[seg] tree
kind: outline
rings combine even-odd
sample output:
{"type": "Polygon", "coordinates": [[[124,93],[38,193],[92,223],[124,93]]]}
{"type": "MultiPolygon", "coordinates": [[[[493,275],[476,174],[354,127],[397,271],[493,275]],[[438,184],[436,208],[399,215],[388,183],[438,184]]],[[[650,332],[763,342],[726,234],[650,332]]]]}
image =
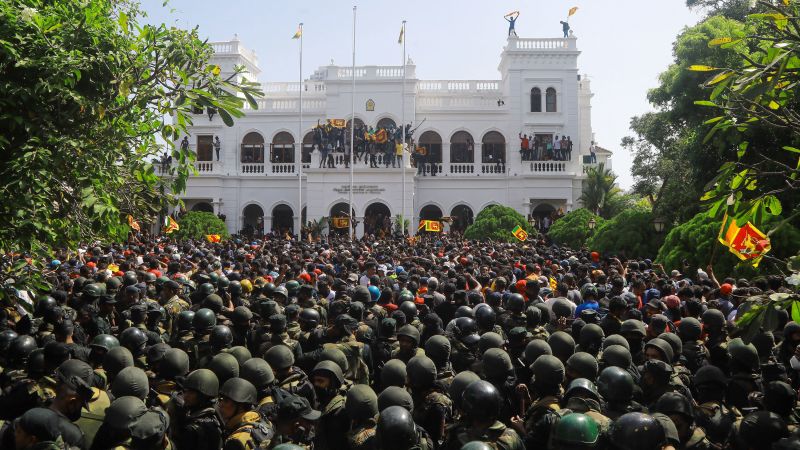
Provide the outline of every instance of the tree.
{"type": "Polygon", "coordinates": [[[565,216],[555,221],[548,231],[548,235],[556,244],[569,246],[574,249],[579,249],[585,245],[592,232],[589,228],[588,224],[591,219],[595,219],[595,227],[599,228],[605,220],[603,218],[584,208],[580,208],[566,214],[565,216]]]}
{"type": "Polygon", "coordinates": [[[399,214],[394,217],[395,218],[393,222],[393,230],[395,234],[400,235],[405,235],[410,225],[410,219],[405,219],[403,215],[399,214]]]}
{"type": "Polygon", "coordinates": [[[664,237],[654,232],[653,223],[654,216],[649,209],[637,207],[624,211],[611,219],[603,222],[595,231],[586,245],[592,250],[603,253],[620,255],[630,258],[655,258],[664,237]]]}
{"type": "Polygon", "coordinates": [[[531,235],[535,234],[527,222],[525,217],[512,208],[498,205],[491,205],[480,212],[476,218],[473,224],[468,227],[465,232],[465,238],[475,240],[491,240],[505,242],[518,242],[517,238],[512,234],[512,230],[518,225],[531,235]]]}
{"type": "MultiPolygon", "coordinates": [[[[696,26],[686,28],[677,38],[673,47],[674,61],[659,77],[659,85],[648,93],[648,99],[656,110],[631,119],[631,129],[635,135],[623,139],[622,144],[633,156],[632,173],[634,180],[633,192],[649,199],[656,215],[670,222],[683,222],[695,215],[700,209],[696,199],[702,195],[709,173],[714,173],[731,153],[730,146],[725,137],[703,142],[706,121],[714,117],[714,113],[694,102],[703,93],[702,83],[706,76],[687,70],[692,64],[705,64],[713,66],[735,64],[738,59],[735,47],[722,51],[708,47],[708,41],[725,36],[745,36],[747,25],[728,16],[709,16],[696,26]]],[[[741,44],[741,50],[746,52],[746,47],[741,44]]]]}
{"type": "Polygon", "coordinates": [[[179,229],[175,233],[175,238],[179,240],[191,239],[198,240],[205,239],[205,235],[219,235],[224,238],[228,238],[230,236],[227,230],[225,223],[218,217],[212,213],[207,212],[191,211],[182,216],[178,221],[179,229]]]}
{"type": "Polygon", "coordinates": [[[585,208],[596,214],[608,218],[608,205],[620,191],[616,184],[617,176],[609,169],[605,168],[605,164],[601,163],[596,167],[589,167],[587,170],[587,178],[584,183],[582,193],[580,200],[583,204],[585,208]]]}
{"type": "MultiPolygon", "coordinates": [[[[783,269],[783,263],[778,268],[772,258],[763,261],[757,270],[748,264],[740,264],[740,260],[716,241],[723,223],[721,220],[710,217],[705,213],[699,213],[690,220],[673,228],[667,236],[658,253],[657,261],[662,263],[668,269],[690,270],[703,269],[713,260],[714,273],[750,278],[759,274],[772,273],[779,269],[783,269]],[[684,262],[689,266],[684,268],[684,262]]],[[[794,255],[800,248],[800,230],[791,226],[787,226],[778,231],[772,238],[772,251],[769,255],[776,258],[784,258],[794,255]]],[[[775,225],[779,220],[773,220],[771,225],[775,225]]],[[[772,228],[767,228],[762,231],[768,231],[772,228]]]]}
{"type": "MultiPolygon", "coordinates": [[[[46,2],[39,0],[8,0],[0,3],[0,120],[0,254],[30,254],[35,265],[54,248],[75,248],[80,241],[124,240],[129,232],[125,219],[129,214],[143,223],[154,217],[167,202],[174,203],[176,198],[164,192],[181,193],[193,168],[194,152],[172,147],[191,123],[193,109],[213,108],[229,127],[235,117],[241,117],[245,99],[254,107],[260,92],[256,85],[241,79],[243,68],[236,68],[234,74],[223,79],[220,67],[207,64],[213,53],[211,46],[199,39],[197,30],[186,31],[164,25],[143,24],[137,3],[96,0],[46,2]],[[154,173],[152,162],[163,149],[160,139],[166,142],[175,162],[173,174],[166,182],[154,173]]],[[[11,277],[23,285],[26,281],[8,260],[0,266],[0,284],[11,277]]]]}

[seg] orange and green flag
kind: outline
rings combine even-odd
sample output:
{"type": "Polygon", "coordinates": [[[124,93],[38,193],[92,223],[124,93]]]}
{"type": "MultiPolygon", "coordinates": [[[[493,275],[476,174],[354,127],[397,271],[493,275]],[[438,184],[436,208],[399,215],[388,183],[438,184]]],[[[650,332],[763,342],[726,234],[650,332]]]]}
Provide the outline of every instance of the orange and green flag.
{"type": "Polygon", "coordinates": [[[528,234],[521,226],[517,225],[512,231],[512,233],[518,240],[523,241],[527,240],[528,236],[528,234]]]}
{"type": "Polygon", "coordinates": [[[164,229],[165,234],[170,234],[175,231],[179,230],[180,228],[178,224],[171,216],[167,216],[165,220],[165,231],[164,229]]]}
{"type": "Polygon", "coordinates": [[[341,229],[348,228],[350,227],[349,218],[347,217],[335,217],[333,218],[332,219],[332,224],[333,228],[341,229]]]}
{"type": "Polygon", "coordinates": [[[205,236],[208,242],[211,243],[219,243],[221,240],[221,236],[218,234],[211,234],[205,236]]]}
{"type": "Polygon", "coordinates": [[[421,220],[419,224],[418,231],[423,230],[429,232],[441,232],[442,230],[441,222],[432,220],[421,220]]]}
{"type": "Polygon", "coordinates": [[[748,222],[740,227],[736,224],[736,220],[727,216],[726,214],[723,220],[718,239],[723,245],[727,246],[732,253],[742,260],[749,260],[754,267],[758,267],[763,255],[771,250],[771,243],[769,237],[758,229],[752,223],[748,222]]]}

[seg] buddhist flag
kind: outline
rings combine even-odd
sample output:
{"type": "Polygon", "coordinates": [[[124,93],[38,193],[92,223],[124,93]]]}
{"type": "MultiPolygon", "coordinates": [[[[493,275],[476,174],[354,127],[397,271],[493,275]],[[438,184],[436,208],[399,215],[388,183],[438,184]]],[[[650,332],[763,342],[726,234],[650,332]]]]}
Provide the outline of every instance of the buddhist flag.
{"type": "Polygon", "coordinates": [[[170,234],[175,231],[179,230],[179,226],[177,222],[170,216],[167,216],[165,220],[165,232],[166,234],[170,234]]]}
{"type": "Polygon", "coordinates": [[[571,8],[570,8],[568,12],[568,17],[570,17],[576,13],[579,8],[576,6],[571,8]]]}
{"type": "Polygon", "coordinates": [[[722,244],[727,246],[732,253],[742,260],[750,260],[754,267],[758,267],[763,255],[771,250],[771,244],[769,238],[762,232],[755,227],[752,223],[748,222],[741,227],[738,226],[735,219],[729,219],[726,213],[724,218],[718,239],[722,244]]]}
{"type": "Polygon", "coordinates": [[[302,24],[300,24],[296,32],[293,36],[292,39],[298,39],[302,37],[302,24]]]}
{"type": "Polygon", "coordinates": [[[404,39],[405,24],[405,20],[401,26],[400,34],[399,32],[398,44],[402,44],[404,39]]]}
{"type": "Polygon", "coordinates": [[[527,240],[528,236],[528,234],[521,226],[517,225],[512,231],[512,233],[518,240],[523,241],[527,240]]]}
{"type": "Polygon", "coordinates": [[[333,227],[338,229],[349,228],[350,224],[349,223],[349,218],[347,217],[336,217],[332,218],[332,223],[333,227]]]}
{"type": "Polygon", "coordinates": [[[128,215],[127,218],[128,224],[130,228],[138,232],[140,232],[140,225],[136,222],[132,216],[133,215],[128,215]]]}
{"type": "Polygon", "coordinates": [[[441,222],[437,221],[429,220],[421,220],[419,224],[418,231],[422,230],[430,232],[437,232],[437,233],[442,231],[441,222]]]}
{"type": "Polygon", "coordinates": [[[205,236],[208,242],[211,243],[219,243],[221,240],[221,236],[217,234],[210,234],[212,235],[207,235],[205,236]]]}

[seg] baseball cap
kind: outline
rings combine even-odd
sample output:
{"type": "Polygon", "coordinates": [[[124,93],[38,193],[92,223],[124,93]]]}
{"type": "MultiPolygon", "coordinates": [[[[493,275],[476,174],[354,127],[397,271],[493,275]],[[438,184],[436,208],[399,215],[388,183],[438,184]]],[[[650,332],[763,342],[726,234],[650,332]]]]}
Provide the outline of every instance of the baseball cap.
{"type": "Polygon", "coordinates": [[[299,418],[313,421],[319,419],[321,415],[321,412],[312,408],[306,398],[294,395],[290,395],[282,399],[278,404],[277,419],[280,420],[293,420],[299,418]]]}
{"type": "Polygon", "coordinates": [[[733,289],[732,285],[728,283],[725,283],[721,285],[719,290],[721,294],[726,296],[731,294],[733,289]]]}

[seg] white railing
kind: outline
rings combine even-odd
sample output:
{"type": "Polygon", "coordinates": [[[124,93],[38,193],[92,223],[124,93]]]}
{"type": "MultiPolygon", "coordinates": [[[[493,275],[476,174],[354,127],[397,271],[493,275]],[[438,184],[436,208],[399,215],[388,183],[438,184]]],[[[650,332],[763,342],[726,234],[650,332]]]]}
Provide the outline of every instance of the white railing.
{"type": "Polygon", "coordinates": [[[464,109],[491,109],[496,110],[504,107],[505,101],[498,103],[503,97],[487,96],[451,96],[444,95],[440,96],[419,96],[417,99],[417,107],[421,110],[464,109]]]}
{"type": "Polygon", "coordinates": [[[271,163],[271,172],[274,174],[292,174],[296,172],[295,165],[294,163],[271,163]]]}
{"type": "Polygon", "coordinates": [[[500,81],[494,80],[427,80],[418,82],[417,88],[419,92],[454,93],[477,92],[500,92],[500,81]]]}
{"type": "MultiPolygon", "coordinates": [[[[301,83],[297,82],[270,82],[262,84],[262,89],[267,96],[271,95],[288,94],[298,95],[300,90],[301,83]]],[[[315,81],[308,81],[303,83],[304,87],[304,93],[312,94],[316,93],[323,94],[326,90],[325,82],[315,81]]]]}
{"type": "MultiPolygon", "coordinates": [[[[348,79],[353,77],[353,68],[339,68],[337,72],[337,79],[348,79]]],[[[368,71],[364,68],[355,67],[355,78],[364,78],[368,71]]]]}
{"type": "Polygon", "coordinates": [[[228,41],[226,42],[211,42],[210,44],[216,54],[237,54],[242,56],[251,61],[254,65],[258,66],[258,60],[255,52],[245,47],[238,41],[228,41]]]}
{"type": "Polygon", "coordinates": [[[378,67],[375,72],[376,78],[402,78],[403,74],[403,70],[402,66],[391,66],[387,67],[378,67]]]}
{"type": "Polygon", "coordinates": [[[517,50],[575,50],[577,47],[575,38],[526,38],[524,39],[511,39],[511,48],[517,50]]]}
{"type": "Polygon", "coordinates": [[[475,169],[474,163],[450,163],[450,174],[473,174],[475,169]]]}
{"type": "Polygon", "coordinates": [[[529,168],[530,172],[539,173],[559,173],[566,172],[567,163],[562,161],[541,161],[539,162],[531,162],[523,163],[523,167],[529,168]]]}
{"type": "MultiPolygon", "coordinates": [[[[284,112],[297,111],[298,109],[299,99],[269,99],[261,99],[257,100],[258,112],[284,112]]],[[[323,98],[319,98],[315,99],[303,99],[303,106],[304,112],[324,112],[326,105],[326,100],[323,98]]],[[[249,103],[245,102],[242,110],[252,110],[249,103]]]]}
{"type": "Polygon", "coordinates": [[[265,172],[265,163],[241,163],[241,173],[243,174],[252,175],[250,174],[263,175],[265,172]]]}
{"type": "Polygon", "coordinates": [[[204,174],[211,173],[215,172],[215,168],[221,164],[215,161],[195,161],[194,166],[198,174],[204,174]]]}
{"type": "Polygon", "coordinates": [[[506,171],[506,167],[505,163],[481,163],[480,171],[481,175],[504,175],[506,171]]]}

